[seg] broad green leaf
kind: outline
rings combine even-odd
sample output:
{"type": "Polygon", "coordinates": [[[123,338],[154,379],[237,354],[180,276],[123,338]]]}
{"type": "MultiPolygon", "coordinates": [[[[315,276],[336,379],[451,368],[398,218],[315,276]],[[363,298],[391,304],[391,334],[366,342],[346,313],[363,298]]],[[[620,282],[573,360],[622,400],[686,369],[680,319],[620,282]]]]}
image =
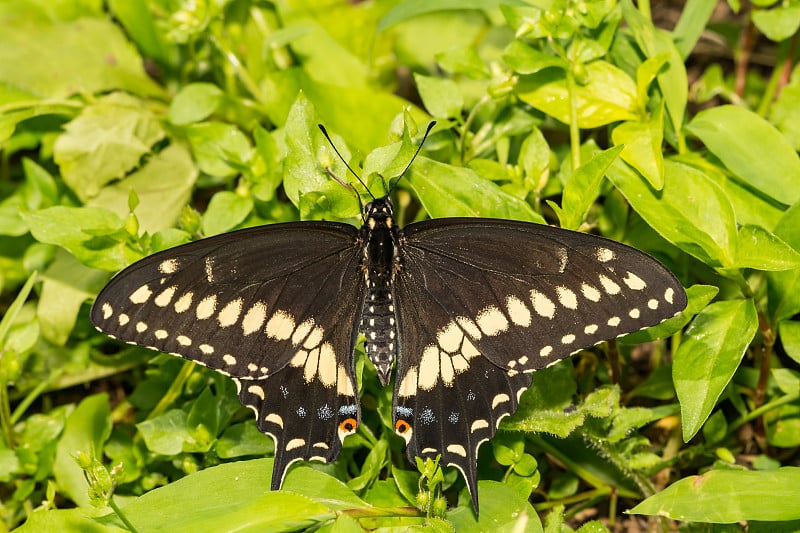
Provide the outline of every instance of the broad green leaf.
{"type": "Polygon", "coordinates": [[[776,42],[782,41],[794,35],[800,27],[800,6],[788,4],[790,5],[777,5],[769,9],[755,9],[752,13],[752,20],[757,29],[769,39],[776,42]]]}
{"type": "MultiPolygon", "coordinates": [[[[788,271],[780,272],[767,272],[768,306],[773,325],[800,312],[800,268],[788,271]]],[[[796,251],[800,251],[800,201],[787,210],[776,226],[774,232],[776,236],[789,245],[796,251]]]]}
{"type": "Polygon", "coordinates": [[[184,208],[189,201],[191,192],[199,173],[186,146],[181,143],[174,143],[148,159],[141,168],[121,180],[103,188],[97,196],[87,202],[87,206],[96,206],[111,210],[121,218],[127,217],[129,211],[128,200],[131,190],[135,192],[140,201],[134,212],[138,221],[140,231],[152,234],[174,226],[184,208]]]}
{"type": "Polygon", "coordinates": [[[448,78],[437,78],[415,74],[414,79],[421,98],[426,109],[434,117],[443,119],[460,117],[464,103],[463,98],[456,83],[448,78]]]}
{"type": "Polygon", "coordinates": [[[524,431],[530,433],[545,433],[565,437],[569,435],[585,421],[585,413],[579,410],[564,411],[571,404],[576,388],[574,369],[568,361],[534,373],[532,387],[521,397],[519,408],[515,414],[503,420],[502,428],[514,431],[524,431]]]}
{"type": "Polygon", "coordinates": [[[699,113],[687,126],[687,130],[700,139],[708,148],[729,169],[750,186],[784,204],[793,204],[800,200],[800,184],[796,178],[800,173],[800,158],[785,137],[772,125],[754,113],[742,107],[728,105],[712,108],[699,113]]]}
{"type": "Polygon", "coordinates": [[[508,45],[503,54],[503,59],[512,70],[520,74],[534,74],[542,70],[551,67],[555,67],[564,70],[570,67],[566,60],[558,56],[542,51],[527,44],[520,40],[514,40],[508,45]]]}
{"type": "MultiPolygon", "coordinates": [[[[415,18],[428,13],[443,11],[457,11],[473,9],[479,10],[483,10],[496,8],[500,2],[497,0],[440,0],[436,2],[431,2],[424,0],[404,0],[389,11],[380,21],[377,27],[377,32],[381,32],[403,21],[415,18]]],[[[519,3],[515,1],[502,2],[513,5],[519,3]]]]}
{"type": "Polygon", "coordinates": [[[718,399],[738,368],[745,351],[756,333],[758,326],[757,312],[751,299],[722,301],[711,304],[697,315],[685,333],[683,340],[674,356],[673,378],[681,407],[684,442],[688,442],[700,429],[715,406],[718,399]]]}
{"type": "Polygon", "coordinates": [[[474,79],[479,79],[489,77],[489,71],[475,48],[470,46],[456,46],[436,55],[437,62],[443,70],[451,74],[463,74],[474,79]]]}
{"type": "Polygon", "coordinates": [[[101,458],[103,453],[103,445],[110,435],[112,424],[108,395],[102,393],[86,397],[77,406],[67,419],[64,431],[58,443],[53,471],[60,490],[81,507],[89,506],[88,487],[83,470],[79,467],[74,458],[75,454],[82,452],[101,458]]]}
{"type": "Polygon", "coordinates": [[[791,320],[782,320],[779,324],[779,334],[782,345],[787,355],[800,364],[800,322],[791,320]]]}
{"type": "Polygon", "coordinates": [[[86,508],[60,509],[49,509],[39,508],[33,510],[23,525],[16,529],[14,533],[38,533],[49,531],[92,533],[120,533],[129,532],[127,528],[121,526],[107,525],[102,524],[87,514],[86,508]]]}
{"type": "Polygon", "coordinates": [[[336,510],[341,510],[360,507],[365,505],[364,501],[359,498],[345,483],[325,473],[310,467],[293,467],[287,474],[282,488],[286,491],[304,495],[318,502],[323,503],[329,508],[336,510]]]}
{"type": "MultiPolygon", "coordinates": [[[[18,124],[26,120],[37,117],[45,117],[49,115],[62,115],[68,118],[74,118],[84,106],[80,103],[72,101],[57,101],[45,102],[38,100],[33,100],[29,95],[19,95],[19,101],[14,106],[18,110],[12,111],[4,105],[4,110],[0,115],[0,143],[5,144],[14,133],[18,124]]],[[[0,103],[14,99],[1,93],[3,89],[0,84],[0,103]]]]}
{"type": "Polygon", "coordinates": [[[566,229],[577,230],[581,225],[587,212],[598,196],[602,180],[609,167],[623,150],[622,146],[616,146],[605,151],[597,153],[591,160],[583,164],[573,173],[563,190],[561,207],[551,203],[550,204],[558,216],[561,227],[566,229]]]}
{"type": "Polygon", "coordinates": [[[217,86],[210,83],[200,82],[202,83],[192,83],[185,86],[176,94],[170,105],[168,117],[173,124],[182,125],[203,121],[215,112],[224,98],[224,94],[217,86]]]}
{"type": "Polygon", "coordinates": [[[625,145],[620,156],[624,161],[635,168],[649,183],[654,189],[659,190],[663,187],[664,177],[664,166],[663,153],[661,147],[663,140],[663,113],[660,107],[658,112],[653,114],[648,122],[631,121],[625,122],[616,127],[612,133],[612,138],[615,145],[625,145]]]}
{"type": "Polygon", "coordinates": [[[231,191],[220,191],[213,196],[210,201],[207,209],[203,216],[202,226],[204,236],[210,236],[219,234],[233,229],[244,221],[253,209],[253,198],[250,196],[243,196],[231,191]]]}
{"type": "Polygon", "coordinates": [[[644,17],[633,5],[629,0],[623,0],[622,5],[624,17],[632,32],[637,44],[647,58],[655,58],[663,54],[668,55],[667,68],[660,71],[657,77],[660,90],[666,106],[666,110],[674,129],[678,131],[682,128],[688,97],[688,79],[683,59],[675,44],[667,32],[654,27],[652,21],[644,17]]]}
{"type": "Polygon", "coordinates": [[[664,188],[659,192],[654,190],[632,169],[617,159],[608,170],[607,175],[612,183],[619,189],[637,213],[655,230],[667,240],[710,266],[733,267],[736,254],[736,226],[733,210],[724,191],[701,171],[695,168],[668,160],[664,164],[664,188]]]}
{"type": "Polygon", "coordinates": [[[93,297],[108,279],[107,272],[87,267],[63,250],[59,250],[45,272],[41,275],[42,285],[38,303],[37,314],[43,337],[57,345],[64,345],[75,325],[81,307],[85,301],[93,297]]]}
{"type": "MultiPolygon", "coordinates": [[[[639,111],[635,83],[624,71],[605,61],[599,60],[586,65],[586,84],[575,86],[574,95],[578,127],[585,129],[595,128],[619,121],[639,119],[639,111]]],[[[521,77],[517,90],[520,99],[547,114],[566,124],[570,124],[570,96],[566,81],[566,73],[559,69],[546,69],[535,74],[521,77]]]]}
{"type": "Polygon", "coordinates": [[[702,34],[717,4],[713,2],[705,0],[688,0],[681,10],[680,18],[675,26],[672,33],[672,37],[679,52],[682,58],[687,58],[702,34]]]}
{"type": "Polygon", "coordinates": [[[252,149],[249,140],[236,125],[217,122],[194,123],[187,127],[186,133],[197,165],[202,171],[212,176],[221,177],[229,177],[238,173],[236,166],[244,164],[250,159],[252,149]]]}
{"type": "Polygon", "coordinates": [[[691,476],[680,480],[635,506],[629,513],[665,517],[675,520],[708,523],[731,523],[755,520],[768,521],[797,520],[800,516],[800,507],[796,504],[800,496],[800,467],[783,467],[769,471],[715,470],[696,476],[691,476]]]}
{"type": "Polygon", "coordinates": [[[184,443],[193,441],[187,426],[187,413],[179,409],[172,409],[159,416],[146,420],[136,425],[148,449],[152,452],[163,455],[175,455],[182,452],[184,443]]]}
{"type": "Polygon", "coordinates": [[[145,73],[142,60],[132,44],[127,41],[121,29],[108,18],[82,18],[76,21],[51,23],[35,19],[18,19],[17,23],[5,24],[4,31],[0,35],[0,85],[9,85],[38,98],[65,98],[77,94],[94,94],[117,90],[122,90],[141,96],[162,96],[166,94],[145,73]]]}
{"type": "Polygon", "coordinates": [[[447,165],[419,155],[406,178],[406,183],[411,187],[429,215],[434,218],[458,216],[501,218],[543,223],[543,218],[530,207],[523,199],[517,198],[506,193],[495,184],[479,177],[470,169],[447,165]]]}
{"type": "Polygon", "coordinates": [[[780,271],[800,268],[800,254],[774,234],[758,226],[750,225],[744,225],[739,228],[738,235],[736,266],[740,268],[752,268],[761,270],[780,271]]]}
{"type": "MultiPolygon", "coordinates": [[[[229,463],[202,470],[140,496],[125,506],[125,514],[139,531],[179,533],[195,533],[199,531],[282,532],[302,530],[332,520],[335,516],[334,512],[326,506],[302,495],[279,491],[269,491],[273,459],[261,459],[249,461],[229,463]]],[[[110,515],[106,521],[116,524],[118,519],[110,515]]]]}
{"type": "Polygon", "coordinates": [[[64,180],[78,197],[85,200],[96,196],[104,185],[123,176],[138,165],[143,156],[148,153],[154,144],[164,138],[165,133],[157,117],[145,107],[140,99],[121,93],[114,93],[89,105],[74,119],[65,126],[66,132],[57,138],[54,149],[54,157],[59,166],[64,180]]]}
{"type": "Polygon", "coordinates": [[[543,532],[543,528],[537,513],[525,496],[520,494],[510,486],[496,481],[483,480],[478,482],[478,495],[480,499],[480,514],[478,518],[469,506],[460,506],[447,514],[447,518],[457,532],[471,532],[489,531],[501,533],[532,533],[543,532]]]}
{"type": "Polygon", "coordinates": [[[220,457],[224,459],[228,459],[245,456],[262,456],[274,451],[273,441],[269,436],[259,431],[254,424],[249,422],[235,424],[227,428],[223,434],[218,440],[214,448],[215,453],[220,457]]]}
{"type": "Polygon", "coordinates": [[[30,228],[32,234],[39,242],[58,245],[66,249],[84,264],[92,267],[110,271],[117,271],[139,258],[122,243],[111,237],[122,230],[122,222],[118,216],[105,209],[93,207],[78,207],[55,206],[30,213],[23,214],[23,218],[30,228]]]}

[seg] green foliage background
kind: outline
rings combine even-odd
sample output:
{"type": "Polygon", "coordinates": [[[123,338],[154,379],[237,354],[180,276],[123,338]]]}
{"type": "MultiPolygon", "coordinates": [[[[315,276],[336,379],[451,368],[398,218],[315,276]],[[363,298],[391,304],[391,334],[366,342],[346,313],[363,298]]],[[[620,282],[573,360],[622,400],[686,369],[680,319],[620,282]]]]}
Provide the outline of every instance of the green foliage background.
{"type": "Polygon", "coordinates": [[[656,28],[648,2],[579,0],[425,1],[94,0],[0,1],[0,290],[0,530],[39,531],[360,531],[365,528],[459,531],[601,531],[634,519],[651,530],[669,530],[680,519],[686,529],[770,531],[800,529],[800,207],[800,75],[793,74],[800,9],[793,3],[726,4],[744,16],[711,21],[716,2],[688,0],[673,30],[656,28]],[[439,122],[396,194],[400,221],[457,215],[514,218],[598,233],[646,250],[667,264],[686,286],[690,304],[682,315],[536,374],[518,412],[483,449],[479,466],[480,520],[473,513],[461,479],[430,464],[409,465],[390,427],[391,389],[382,389],[358,352],[365,421],[335,464],[293,466],[282,492],[269,492],[272,444],[238,403],[230,380],[180,359],[113,342],[92,329],[88,305],[113,272],[157,250],[242,227],[292,220],[325,218],[358,223],[359,205],[328,173],[348,175],[316,127],[323,122],[347,161],[362,168],[371,190],[381,193],[380,175],[396,175],[430,119],[439,122]],[[714,34],[736,52],[736,62],[704,63],[691,54],[702,35],[714,34]],[[770,68],[754,68],[747,61],[756,42],[768,52],[770,68]],[[690,84],[686,63],[701,72],[690,84]]]}

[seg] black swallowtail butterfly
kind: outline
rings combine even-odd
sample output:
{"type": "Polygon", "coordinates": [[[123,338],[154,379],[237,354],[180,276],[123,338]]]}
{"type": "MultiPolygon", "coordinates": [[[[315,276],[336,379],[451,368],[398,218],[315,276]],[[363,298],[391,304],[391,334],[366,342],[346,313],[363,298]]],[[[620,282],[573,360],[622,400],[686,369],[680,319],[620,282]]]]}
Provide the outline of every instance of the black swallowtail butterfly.
{"type": "Polygon", "coordinates": [[[479,446],[494,435],[502,418],[515,412],[521,395],[531,385],[532,373],[596,343],[658,323],[679,313],[687,305],[684,290],[669,270],[643,252],[603,238],[542,225],[508,220],[460,218],[425,220],[400,229],[395,225],[390,197],[376,198],[363,208],[363,228],[325,221],[286,223],[250,228],[197,241],[151,255],[120,272],[99,294],[90,315],[98,329],[118,339],[194,360],[230,376],[236,382],[240,401],[256,413],[258,428],[276,441],[272,489],[279,489],[289,465],[299,460],[335,461],[345,437],[355,432],[361,420],[352,354],[360,331],[366,336],[365,349],[385,386],[396,360],[393,412],[394,430],[406,440],[408,458],[441,456],[443,464],[454,466],[463,474],[477,512],[476,465],[479,446]]]}

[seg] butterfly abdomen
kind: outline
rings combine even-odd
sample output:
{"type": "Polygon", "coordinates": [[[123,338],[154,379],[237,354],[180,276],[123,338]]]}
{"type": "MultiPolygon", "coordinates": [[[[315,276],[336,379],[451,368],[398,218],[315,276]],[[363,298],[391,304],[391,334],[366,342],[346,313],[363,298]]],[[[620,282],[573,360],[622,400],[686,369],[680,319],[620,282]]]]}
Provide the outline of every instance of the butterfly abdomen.
{"type": "Polygon", "coordinates": [[[365,336],[365,351],[375,367],[381,382],[384,386],[388,384],[397,350],[396,312],[393,299],[394,285],[394,278],[398,264],[398,231],[393,224],[391,206],[383,199],[372,202],[366,209],[368,217],[365,225],[362,229],[363,249],[363,266],[366,284],[365,299],[362,312],[361,331],[365,336]]]}

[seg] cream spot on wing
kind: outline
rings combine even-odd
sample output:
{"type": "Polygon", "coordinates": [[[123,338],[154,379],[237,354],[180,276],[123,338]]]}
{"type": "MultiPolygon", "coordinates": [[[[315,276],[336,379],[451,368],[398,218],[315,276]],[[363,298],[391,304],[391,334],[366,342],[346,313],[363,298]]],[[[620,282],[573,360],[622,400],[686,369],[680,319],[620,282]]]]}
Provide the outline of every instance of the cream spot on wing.
{"type": "Polygon", "coordinates": [[[489,427],[488,421],[484,419],[476,419],[472,424],[470,430],[473,433],[481,429],[484,429],[489,427]]]}
{"type": "Polygon", "coordinates": [[[292,335],[291,340],[292,344],[295,346],[299,345],[306,337],[314,326],[315,322],[313,318],[309,318],[300,324],[295,330],[292,335]]]}
{"type": "Polygon", "coordinates": [[[425,347],[419,365],[419,379],[418,386],[424,390],[430,390],[435,386],[440,374],[440,362],[439,349],[432,344],[425,347]]]}
{"type": "Polygon", "coordinates": [[[307,383],[311,382],[318,371],[320,351],[318,347],[309,352],[305,362],[304,371],[304,378],[307,383]]]}
{"type": "Polygon", "coordinates": [[[248,392],[257,396],[262,400],[266,399],[265,398],[265,394],[264,390],[261,386],[253,384],[248,386],[247,391],[248,392]]]}
{"type": "Polygon", "coordinates": [[[659,303],[657,299],[650,299],[647,304],[648,308],[652,310],[657,310],[659,305],[659,303]]]}
{"type": "Polygon", "coordinates": [[[508,328],[508,321],[498,307],[491,305],[480,311],[476,318],[476,322],[483,333],[488,336],[494,336],[507,330],[508,328]]]}
{"type": "Polygon", "coordinates": [[[198,320],[204,320],[209,318],[213,315],[216,310],[217,304],[217,296],[213,294],[206,297],[200,301],[196,309],[196,316],[198,320]]]}
{"type": "Polygon", "coordinates": [[[601,285],[606,292],[611,295],[615,295],[619,293],[620,289],[619,285],[605,275],[600,275],[599,278],[601,285]]]}
{"type": "Polygon", "coordinates": [[[167,259],[159,264],[158,270],[163,274],[171,274],[175,273],[178,269],[178,261],[175,259],[167,259]]]}
{"type": "Polygon", "coordinates": [[[466,449],[462,445],[458,444],[451,444],[447,446],[446,450],[451,453],[462,456],[462,457],[466,457],[467,455],[466,449]]]}
{"type": "Polygon", "coordinates": [[[560,304],[570,309],[577,309],[578,303],[577,298],[574,292],[568,288],[564,286],[560,286],[556,288],[556,290],[558,299],[560,304]]]}
{"type": "Polygon", "coordinates": [[[202,344],[198,347],[202,353],[206,355],[210,355],[214,353],[214,347],[208,344],[202,344]]]}
{"type": "Polygon", "coordinates": [[[286,340],[290,338],[295,328],[295,321],[292,315],[282,310],[279,310],[275,312],[267,323],[266,328],[266,333],[268,337],[277,340],[286,340]]]}
{"type": "Polygon", "coordinates": [[[664,294],[664,298],[669,304],[673,304],[674,290],[671,288],[667,288],[664,294]]]}
{"type": "Polygon", "coordinates": [[[510,401],[510,397],[506,394],[504,393],[500,393],[495,396],[492,401],[492,409],[494,409],[499,405],[510,401]]]}
{"type": "Polygon", "coordinates": [[[177,286],[170,286],[162,291],[155,299],[154,302],[157,306],[162,307],[166,307],[171,301],[177,289],[177,286]]]}
{"type": "Polygon", "coordinates": [[[305,445],[306,441],[300,438],[296,438],[291,440],[286,444],[285,451],[290,451],[294,449],[299,448],[305,445]]]}
{"type": "Polygon", "coordinates": [[[316,325],[310,333],[303,344],[303,347],[307,349],[311,349],[319,345],[322,340],[324,336],[324,329],[316,325]]]}
{"type": "Polygon", "coordinates": [[[612,317],[608,320],[607,324],[612,327],[617,327],[620,323],[621,321],[619,317],[615,316],[613,317],[612,317]]]}
{"type": "Polygon", "coordinates": [[[155,338],[161,340],[162,340],[168,337],[168,334],[166,330],[162,329],[157,329],[154,333],[155,338]]]}
{"type": "Polygon", "coordinates": [[[455,374],[455,370],[452,361],[451,357],[445,354],[440,354],[440,368],[441,378],[444,384],[449,387],[452,386],[455,374]]]}
{"type": "Polygon", "coordinates": [[[148,327],[146,323],[140,321],[136,324],[135,328],[138,333],[142,333],[146,331],[148,327]]]}
{"type": "Polygon", "coordinates": [[[611,250],[605,247],[601,247],[596,250],[595,258],[600,262],[604,263],[613,260],[615,257],[615,253],[611,250]]]}
{"type": "Polygon", "coordinates": [[[128,297],[130,301],[135,304],[141,304],[146,302],[150,298],[152,294],[152,290],[146,285],[142,285],[128,297]]]}
{"type": "Polygon", "coordinates": [[[594,302],[598,302],[601,297],[601,293],[597,289],[586,283],[582,283],[581,287],[581,291],[584,297],[589,300],[594,302]]]}
{"type": "Polygon", "coordinates": [[[176,313],[182,313],[189,309],[192,303],[193,296],[193,292],[189,291],[181,296],[174,304],[174,309],[176,313]]]}
{"type": "Polygon", "coordinates": [[[193,343],[192,342],[190,338],[184,335],[180,335],[176,337],[176,340],[180,345],[185,346],[189,346],[193,343]]]}
{"type": "Polygon", "coordinates": [[[598,325],[596,324],[591,324],[584,327],[584,333],[588,335],[592,335],[596,333],[598,330],[598,325]]]}
{"type": "Polygon", "coordinates": [[[289,363],[292,367],[299,367],[304,366],[308,357],[308,351],[304,350],[298,350],[292,358],[289,363]]]}
{"type": "Polygon", "coordinates": [[[264,421],[274,424],[283,429],[284,425],[283,420],[281,416],[275,413],[271,413],[264,417],[264,421]]]}
{"type": "Polygon", "coordinates": [[[640,278],[632,272],[628,272],[626,277],[622,280],[631,290],[641,290],[646,288],[646,283],[640,278]]]}
{"type": "Polygon", "coordinates": [[[125,313],[121,313],[118,317],[118,322],[120,326],[124,326],[130,321],[130,317],[126,314],[125,313]]]}
{"type": "Polygon", "coordinates": [[[236,365],[237,361],[237,360],[233,355],[229,354],[225,354],[222,358],[225,363],[230,366],[236,365]]]}
{"type": "Polygon", "coordinates": [[[461,329],[456,323],[451,321],[437,333],[437,340],[441,348],[448,353],[452,353],[456,352],[461,344],[461,342],[464,337],[461,329]]]}
{"type": "Polygon", "coordinates": [[[547,296],[535,290],[530,290],[530,296],[533,307],[537,314],[544,317],[552,319],[555,313],[555,305],[547,296]]]}
{"type": "Polygon", "coordinates": [[[351,397],[355,395],[350,378],[348,377],[346,369],[341,363],[337,367],[337,394],[345,396],[351,397]]]}
{"type": "Polygon", "coordinates": [[[463,316],[458,316],[456,320],[463,330],[471,337],[476,340],[479,340],[482,336],[482,334],[475,322],[468,318],[463,316]]]}
{"type": "Polygon", "coordinates": [[[551,352],[552,354],[553,348],[553,347],[549,345],[543,347],[540,351],[539,355],[542,357],[546,357],[550,355],[551,352]]]}
{"type": "Polygon", "coordinates": [[[207,283],[213,283],[214,279],[213,272],[214,262],[212,257],[206,257],[204,263],[205,272],[206,276],[207,283]]]}
{"type": "Polygon", "coordinates": [[[337,377],[337,366],[335,353],[333,347],[329,342],[324,342],[320,348],[319,361],[317,373],[320,381],[325,387],[331,387],[336,383],[337,377]]]}
{"type": "Polygon", "coordinates": [[[514,324],[523,327],[529,327],[531,323],[531,313],[527,306],[520,299],[512,295],[506,298],[506,306],[509,316],[514,324]]]}
{"type": "Polygon", "coordinates": [[[408,397],[415,396],[417,392],[418,371],[416,367],[411,367],[403,377],[397,391],[398,396],[403,397],[408,397]]]}
{"type": "Polygon", "coordinates": [[[259,330],[262,326],[266,318],[266,311],[267,313],[266,305],[262,302],[258,301],[249,308],[242,320],[242,329],[244,335],[249,335],[259,330]]]}
{"type": "Polygon", "coordinates": [[[482,354],[479,351],[472,342],[465,338],[462,344],[461,349],[461,356],[462,354],[467,361],[482,354]]]}
{"type": "Polygon", "coordinates": [[[519,364],[524,366],[528,361],[530,359],[526,356],[523,356],[519,358],[518,359],[519,364]]]}
{"type": "Polygon", "coordinates": [[[640,316],[640,312],[638,308],[634,308],[629,311],[629,316],[634,319],[638,319],[640,316]]]}
{"type": "Polygon", "coordinates": [[[242,310],[243,304],[243,298],[236,298],[224,306],[217,316],[218,324],[223,328],[228,327],[236,323],[242,310]]]}
{"type": "Polygon", "coordinates": [[[104,302],[101,308],[103,315],[104,320],[108,320],[113,314],[113,309],[111,305],[107,302],[104,302]]]}
{"type": "Polygon", "coordinates": [[[576,338],[577,337],[573,334],[570,334],[563,336],[561,340],[562,344],[570,344],[574,342],[576,338]]]}
{"type": "Polygon", "coordinates": [[[461,354],[457,354],[451,357],[451,361],[454,369],[457,374],[459,374],[469,369],[469,363],[465,357],[461,354]]]}

